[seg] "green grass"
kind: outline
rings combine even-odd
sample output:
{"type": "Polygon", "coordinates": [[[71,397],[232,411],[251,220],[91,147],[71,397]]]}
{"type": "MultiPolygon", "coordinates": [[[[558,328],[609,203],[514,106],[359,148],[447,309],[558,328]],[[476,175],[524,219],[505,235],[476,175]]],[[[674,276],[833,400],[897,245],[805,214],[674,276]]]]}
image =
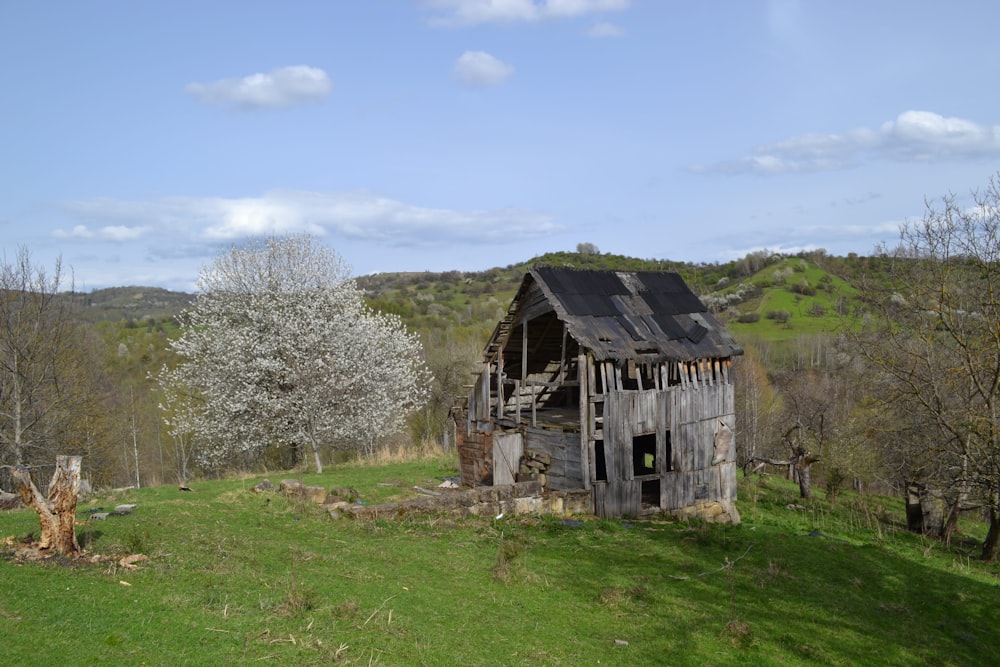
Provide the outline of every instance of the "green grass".
{"type": "MultiPolygon", "coordinates": [[[[135,513],[80,527],[78,536],[92,554],[119,555],[138,551],[151,557],[131,571],[115,563],[21,563],[0,548],[0,635],[4,636],[3,661],[9,664],[191,665],[264,663],[314,665],[796,665],[800,664],[981,665],[994,660],[994,631],[1000,621],[997,569],[969,558],[983,534],[981,524],[963,523],[963,542],[951,548],[904,532],[901,500],[844,493],[840,504],[797,500],[794,486],[776,478],[741,480],[742,525],[733,527],[665,520],[615,521],[588,519],[570,525],[553,518],[414,517],[392,521],[332,520],[317,507],[249,491],[259,478],[198,483],[194,494],[161,487],[88,500],[80,509],[135,501],[135,513]]],[[[402,498],[454,472],[446,462],[434,460],[375,467],[343,465],[302,481],[356,488],[367,503],[402,498]]],[[[0,537],[37,531],[37,519],[29,509],[0,514],[0,537]]]]}

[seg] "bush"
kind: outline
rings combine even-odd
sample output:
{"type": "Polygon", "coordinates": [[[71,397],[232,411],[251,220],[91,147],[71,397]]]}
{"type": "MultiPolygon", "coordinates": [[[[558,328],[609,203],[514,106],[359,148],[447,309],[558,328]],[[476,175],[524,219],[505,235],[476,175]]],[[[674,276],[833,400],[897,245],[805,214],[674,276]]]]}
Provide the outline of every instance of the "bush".
{"type": "Polygon", "coordinates": [[[742,314],[737,318],[737,322],[746,324],[758,322],[760,319],[760,315],[755,312],[751,312],[742,314]]]}
{"type": "Polygon", "coordinates": [[[766,318],[774,321],[780,324],[784,324],[788,322],[791,318],[791,314],[787,311],[783,310],[778,310],[774,311],[768,311],[766,314],[766,318]]]}

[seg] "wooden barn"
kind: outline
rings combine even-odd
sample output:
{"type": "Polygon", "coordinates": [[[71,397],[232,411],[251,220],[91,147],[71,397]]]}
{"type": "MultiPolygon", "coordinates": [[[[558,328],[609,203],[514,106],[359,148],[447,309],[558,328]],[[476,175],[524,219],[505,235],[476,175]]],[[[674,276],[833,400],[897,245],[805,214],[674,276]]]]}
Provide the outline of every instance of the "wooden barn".
{"type": "Polygon", "coordinates": [[[547,490],[590,489],[595,514],[609,518],[664,512],[699,514],[722,521],[739,521],[733,502],[736,498],[735,424],[732,358],[743,351],[675,272],[600,271],[539,267],[527,273],[503,320],[499,322],[486,347],[482,367],[464,408],[458,412],[457,438],[463,483],[471,486],[511,484],[526,479],[539,479],[547,490]]]}

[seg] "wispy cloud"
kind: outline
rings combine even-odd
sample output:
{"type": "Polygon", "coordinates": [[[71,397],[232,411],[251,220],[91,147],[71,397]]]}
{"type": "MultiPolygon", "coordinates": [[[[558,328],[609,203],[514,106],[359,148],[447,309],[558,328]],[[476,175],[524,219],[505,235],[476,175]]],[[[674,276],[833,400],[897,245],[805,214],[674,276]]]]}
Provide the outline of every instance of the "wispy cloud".
{"type": "Polygon", "coordinates": [[[692,171],[711,172],[773,174],[795,172],[824,171],[849,168],[869,160],[936,162],[956,160],[972,160],[1000,157],[1000,125],[986,126],[962,118],[945,117],[933,112],[909,110],[875,128],[858,128],[838,134],[804,134],[756,148],[752,155],[706,167],[692,167],[692,171]]]}
{"type": "Polygon", "coordinates": [[[302,65],[276,69],[266,73],[257,73],[240,78],[225,79],[209,83],[190,83],[184,90],[194,96],[201,102],[208,105],[240,110],[277,109],[289,108],[318,102],[326,98],[332,91],[332,83],[326,72],[318,68],[302,65]]]}
{"type": "Polygon", "coordinates": [[[53,232],[53,237],[64,239],[92,239],[115,242],[123,242],[136,240],[148,234],[150,230],[148,227],[131,227],[123,225],[112,225],[93,228],[83,224],[79,224],[68,230],[59,229],[53,232]]]}
{"type": "Polygon", "coordinates": [[[606,12],[623,10],[629,8],[630,0],[426,0],[425,6],[436,13],[431,18],[429,22],[434,26],[451,27],[471,26],[487,23],[502,23],[535,22],[547,20],[572,18],[606,12]]]}
{"type": "Polygon", "coordinates": [[[625,36],[625,30],[621,27],[608,21],[602,21],[592,25],[587,31],[587,36],[600,39],[611,38],[619,38],[625,36]]]}
{"type": "Polygon", "coordinates": [[[456,61],[453,68],[453,78],[462,85],[469,87],[485,87],[498,85],[502,83],[513,74],[514,68],[486,52],[480,51],[466,51],[456,61]]]}
{"type": "Polygon", "coordinates": [[[460,211],[451,209],[421,207],[366,192],[337,192],[273,191],[260,197],[238,198],[169,198],[143,202],[97,199],[71,203],[65,207],[70,215],[84,221],[68,230],[59,230],[54,233],[58,238],[124,238],[129,230],[142,230],[142,235],[156,234],[157,242],[165,244],[158,252],[169,253],[171,248],[180,249],[186,255],[202,244],[212,247],[260,235],[299,232],[373,242],[380,245],[410,247],[436,246],[445,243],[487,244],[510,243],[548,236],[563,230],[549,215],[534,211],[510,209],[460,211]],[[85,224],[93,220],[114,221],[122,224],[93,229],[85,224]]]}

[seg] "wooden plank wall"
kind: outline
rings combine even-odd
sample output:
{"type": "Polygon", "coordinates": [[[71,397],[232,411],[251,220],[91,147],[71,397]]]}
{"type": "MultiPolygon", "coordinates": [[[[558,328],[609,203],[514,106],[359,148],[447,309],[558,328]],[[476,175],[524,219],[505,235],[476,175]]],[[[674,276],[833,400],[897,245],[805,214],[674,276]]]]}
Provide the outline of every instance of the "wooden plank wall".
{"type": "Polygon", "coordinates": [[[582,475],[582,463],[580,457],[579,439],[576,433],[529,427],[524,429],[525,449],[547,454],[551,459],[546,475],[546,487],[555,490],[584,488],[584,481],[582,475]]]}
{"type": "Polygon", "coordinates": [[[735,430],[735,401],[733,385],[728,383],[703,385],[696,389],[690,386],[674,393],[671,408],[671,437],[672,471],[665,473],[661,487],[661,508],[667,510],[678,509],[702,502],[736,499],[735,464],[731,456],[724,464],[712,465],[715,454],[715,435],[722,423],[735,430]]]}
{"type": "Polygon", "coordinates": [[[604,448],[608,479],[605,484],[594,484],[595,500],[595,513],[606,518],[619,518],[625,516],[639,516],[641,508],[641,482],[634,481],[633,460],[633,433],[640,415],[645,420],[650,402],[638,392],[611,391],[605,393],[603,421],[604,427],[604,448]]]}
{"type": "MultiPolygon", "coordinates": [[[[621,389],[620,369],[609,362],[595,364],[587,353],[577,357],[581,400],[579,433],[531,427],[524,429],[524,448],[548,454],[552,461],[547,472],[547,486],[553,490],[593,487],[595,512],[604,518],[638,515],[641,511],[641,482],[634,479],[632,455],[634,436],[656,434],[656,457],[660,479],[660,509],[672,510],[714,500],[736,500],[735,465],[731,452],[724,463],[713,465],[715,438],[721,424],[735,430],[735,399],[729,360],[700,361],[680,364],[664,364],[659,370],[656,386],[639,391],[621,389]],[[594,482],[594,439],[603,438],[608,482],[594,482]],[[670,457],[668,462],[666,444],[669,431],[670,457]]],[[[485,364],[470,397],[467,427],[458,441],[463,485],[494,484],[492,467],[493,439],[488,431],[491,425],[491,368],[485,364]]]]}
{"type": "Polygon", "coordinates": [[[495,432],[493,436],[493,449],[492,453],[493,473],[493,485],[509,485],[515,483],[520,460],[524,450],[524,441],[521,433],[505,433],[495,432]]]}
{"type": "Polygon", "coordinates": [[[633,438],[638,435],[656,433],[658,472],[661,476],[660,493],[660,509],[676,509],[704,502],[735,499],[735,460],[714,466],[715,436],[721,423],[735,429],[734,394],[732,383],[718,381],[718,375],[705,373],[698,384],[690,383],[684,387],[676,385],[662,390],[632,391],[610,391],[604,394],[603,433],[608,481],[595,491],[595,512],[609,518],[639,514],[641,498],[641,483],[634,480],[632,465],[633,438]],[[666,433],[670,430],[670,461],[666,461],[666,433]]]}
{"type": "Polygon", "coordinates": [[[593,487],[595,514],[604,518],[620,518],[628,516],[635,517],[639,516],[641,512],[641,484],[635,481],[619,482],[595,482],[593,487]]]}

